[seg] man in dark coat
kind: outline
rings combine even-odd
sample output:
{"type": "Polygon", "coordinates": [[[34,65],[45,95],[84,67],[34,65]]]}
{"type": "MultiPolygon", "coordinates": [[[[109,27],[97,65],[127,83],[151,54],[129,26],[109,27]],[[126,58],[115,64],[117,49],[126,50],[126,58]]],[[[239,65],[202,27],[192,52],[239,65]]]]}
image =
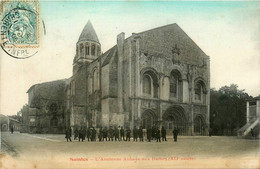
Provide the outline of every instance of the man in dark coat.
{"type": "Polygon", "coordinates": [[[157,127],[155,135],[156,135],[157,141],[158,143],[158,141],[161,142],[161,138],[160,140],[161,136],[161,135],[159,127],[157,127]]]}
{"type": "Polygon", "coordinates": [[[86,136],[86,134],[87,132],[85,127],[83,127],[82,134],[83,140],[85,140],[86,136]]]}
{"type": "Polygon", "coordinates": [[[125,141],[124,133],[124,129],[125,128],[121,127],[120,132],[120,139],[121,141],[125,141]]]}
{"type": "Polygon", "coordinates": [[[209,137],[213,136],[212,135],[212,130],[213,129],[209,128],[209,137]]]}
{"type": "Polygon", "coordinates": [[[119,140],[119,131],[117,127],[115,125],[114,129],[114,133],[115,141],[119,140]]]}
{"type": "Polygon", "coordinates": [[[173,133],[174,141],[177,142],[178,131],[179,130],[175,127],[173,131],[173,133]]]}
{"type": "Polygon", "coordinates": [[[94,127],[93,126],[92,133],[92,141],[96,141],[96,131],[94,127]]]}
{"type": "Polygon", "coordinates": [[[156,139],[156,127],[154,126],[152,126],[152,130],[151,137],[152,141],[154,139],[156,139]]]}
{"type": "Polygon", "coordinates": [[[69,139],[71,143],[71,134],[70,129],[66,129],[65,134],[65,138],[67,139],[67,143],[69,139]]]}
{"type": "Polygon", "coordinates": [[[83,143],[83,130],[81,126],[81,129],[79,131],[79,142],[81,139],[83,143]]]}
{"type": "Polygon", "coordinates": [[[75,127],[74,136],[74,140],[76,140],[77,139],[79,134],[79,130],[76,128],[75,127]]]}
{"type": "Polygon", "coordinates": [[[134,126],[133,133],[134,141],[137,141],[138,133],[138,128],[137,130],[136,126],[134,126]]]}
{"type": "Polygon", "coordinates": [[[126,141],[130,141],[131,133],[131,131],[129,127],[128,127],[126,131],[126,141]]]}
{"type": "Polygon", "coordinates": [[[109,140],[113,141],[114,131],[111,126],[108,131],[109,141],[111,141],[109,140]]]}
{"type": "Polygon", "coordinates": [[[147,141],[150,142],[151,141],[152,133],[152,129],[149,127],[147,130],[147,141]]]}
{"type": "Polygon", "coordinates": [[[143,143],[143,130],[142,126],[140,126],[138,131],[139,139],[140,143],[142,141],[143,143]]]}
{"type": "Polygon", "coordinates": [[[162,137],[162,141],[167,141],[166,136],[166,130],[163,125],[161,131],[162,137]]]}
{"type": "Polygon", "coordinates": [[[102,126],[99,130],[98,136],[99,140],[99,142],[103,141],[103,131],[102,126]]]}
{"type": "Polygon", "coordinates": [[[11,130],[10,128],[11,132],[12,135],[14,131],[14,130],[13,126],[11,126],[11,130]]]}
{"type": "Polygon", "coordinates": [[[88,141],[91,141],[91,131],[90,126],[87,130],[87,134],[86,132],[87,136],[88,141]]]}
{"type": "Polygon", "coordinates": [[[108,133],[107,128],[106,126],[103,130],[103,141],[106,140],[107,142],[108,133]]]}

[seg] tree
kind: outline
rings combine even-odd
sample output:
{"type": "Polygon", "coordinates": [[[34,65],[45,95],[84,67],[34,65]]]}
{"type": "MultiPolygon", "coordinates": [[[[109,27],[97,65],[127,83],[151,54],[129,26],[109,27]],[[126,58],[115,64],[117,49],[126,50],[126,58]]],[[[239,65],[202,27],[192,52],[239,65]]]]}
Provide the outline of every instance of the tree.
{"type": "Polygon", "coordinates": [[[212,130],[213,134],[220,135],[236,135],[235,131],[245,125],[246,121],[246,99],[253,98],[243,91],[245,90],[240,90],[238,89],[238,85],[234,84],[229,85],[231,86],[224,86],[217,90],[213,88],[212,90],[211,88],[210,101],[211,99],[210,106],[210,123],[212,130]]]}

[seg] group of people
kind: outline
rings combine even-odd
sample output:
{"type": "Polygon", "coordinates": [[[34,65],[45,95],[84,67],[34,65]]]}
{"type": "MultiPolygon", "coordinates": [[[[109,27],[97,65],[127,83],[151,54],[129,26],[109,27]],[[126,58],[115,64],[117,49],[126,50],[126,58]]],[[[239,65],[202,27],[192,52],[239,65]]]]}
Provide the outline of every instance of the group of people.
{"type": "MultiPolygon", "coordinates": [[[[151,140],[156,140],[157,142],[166,141],[167,141],[166,136],[166,129],[162,126],[161,130],[157,127],[153,126],[152,128],[144,129],[141,125],[138,129],[135,125],[132,131],[128,126],[125,130],[124,128],[119,126],[120,127],[111,127],[107,128],[107,127],[102,128],[102,126],[97,132],[95,128],[94,127],[90,127],[86,129],[86,127],[76,128],[75,127],[74,134],[74,140],[82,141],[82,142],[86,139],[89,141],[96,141],[96,136],[100,142],[103,141],[130,141],[131,136],[131,132],[132,134],[134,143],[135,142],[137,142],[139,137],[139,142],[143,142],[145,137],[148,142],[151,142],[151,140]]],[[[68,128],[65,133],[65,137],[68,143],[68,141],[73,141],[71,140],[72,134],[72,129],[68,128]]],[[[172,132],[173,133],[174,141],[177,142],[178,131],[179,130],[175,127],[172,132]]]]}

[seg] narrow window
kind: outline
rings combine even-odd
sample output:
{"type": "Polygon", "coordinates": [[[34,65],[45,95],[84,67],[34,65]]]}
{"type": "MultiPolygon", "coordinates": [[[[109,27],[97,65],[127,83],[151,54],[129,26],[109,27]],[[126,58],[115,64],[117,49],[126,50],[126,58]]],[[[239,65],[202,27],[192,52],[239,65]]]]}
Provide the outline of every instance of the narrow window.
{"type": "Polygon", "coordinates": [[[83,44],[80,44],[80,56],[83,56],[83,44]]]}
{"type": "Polygon", "coordinates": [[[143,80],[143,92],[147,94],[151,94],[151,79],[148,75],[144,75],[143,80]]]}
{"type": "Polygon", "coordinates": [[[94,56],[96,56],[95,49],[95,45],[94,43],[91,47],[91,54],[94,56]]]}
{"type": "Polygon", "coordinates": [[[202,88],[201,84],[197,83],[195,87],[195,100],[201,100],[201,96],[202,88]]]}
{"type": "Polygon", "coordinates": [[[89,55],[89,48],[88,44],[85,48],[86,54],[87,55],[89,55]]]}
{"type": "Polygon", "coordinates": [[[178,87],[178,76],[174,75],[171,75],[170,80],[170,95],[173,97],[177,97],[177,93],[178,89],[177,91],[178,87]]]}

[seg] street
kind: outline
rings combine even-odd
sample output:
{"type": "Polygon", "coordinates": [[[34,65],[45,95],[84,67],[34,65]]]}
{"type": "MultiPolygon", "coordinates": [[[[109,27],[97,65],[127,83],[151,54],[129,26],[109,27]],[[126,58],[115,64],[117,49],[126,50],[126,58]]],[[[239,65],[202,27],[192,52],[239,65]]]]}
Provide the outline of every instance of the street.
{"type": "Polygon", "coordinates": [[[72,142],[67,142],[64,135],[42,134],[34,134],[20,133],[16,132],[12,134],[8,132],[1,132],[1,167],[4,168],[88,168],[106,168],[110,167],[115,168],[174,168],[178,167],[187,168],[257,168],[259,165],[259,140],[242,139],[235,137],[213,136],[214,137],[202,136],[182,136],[178,137],[178,142],[173,142],[172,137],[169,137],[167,142],[158,143],[154,141],[150,142],[133,142],[133,140],[130,142],[93,142],[72,140],[72,142]]]}

